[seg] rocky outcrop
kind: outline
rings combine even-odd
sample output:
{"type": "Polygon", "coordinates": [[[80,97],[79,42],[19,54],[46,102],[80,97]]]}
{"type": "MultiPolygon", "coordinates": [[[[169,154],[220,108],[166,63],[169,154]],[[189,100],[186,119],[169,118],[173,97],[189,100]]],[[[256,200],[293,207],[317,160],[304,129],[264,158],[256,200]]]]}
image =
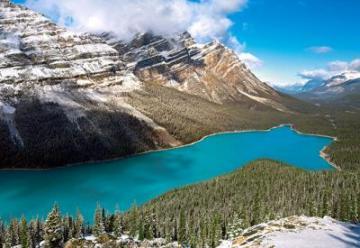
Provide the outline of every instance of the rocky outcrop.
{"type": "Polygon", "coordinates": [[[359,247],[360,243],[360,226],[337,221],[329,217],[322,218],[301,216],[293,216],[291,217],[272,221],[254,226],[247,229],[242,232],[241,235],[229,241],[224,241],[220,247],[223,248],[239,248],[243,247],[260,248],[260,247],[267,248],[274,247],[278,248],[287,247],[317,247],[321,248],[334,247],[359,247]]]}

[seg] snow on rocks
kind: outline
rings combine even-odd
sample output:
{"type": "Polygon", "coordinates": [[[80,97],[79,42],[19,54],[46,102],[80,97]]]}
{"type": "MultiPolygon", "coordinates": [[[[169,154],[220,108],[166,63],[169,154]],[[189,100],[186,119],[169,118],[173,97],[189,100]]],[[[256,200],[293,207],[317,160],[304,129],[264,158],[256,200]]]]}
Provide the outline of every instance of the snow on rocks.
{"type": "Polygon", "coordinates": [[[116,74],[124,65],[120,59],[117,51],[97,37],[89,34],[76,34],[54,24],[45,17],[26,8],[18,5],[12,4],[1,6],[0,25],[1,32],[0,39],[0,82],[9,82],[18,83],[26,80],[36,82],[41,80],[62,79],[72,78],[82,76],[99,75],[103,76],[116,74]]]}
{"type": "Polygon", "coordinates": [[[293,247],[294,248],[321,248],[336,247],[338,248],[347,247],[351,248],[360,247],[360,226],[347,223],[340,222],[328,217],[323,218],[299,216],[294,216],[288,218],[272,221],[251,227],[243,231],[241,235],[230,242],[228,241],[223,241],[219,248],[263,247],[268,248],[272,247],[281,248],[293,247]]]}
{"type": "Polygon", "coordinates": [[[14,118],[16,110],[15,108],[8,104],[0,101],[0,120],[4,120],[8,128],[12,142],[16,145],[20,147],[24,147],[24,143],[22,138],[19,132],[16,127],[15,119],[14,118]]]}
{"type": "Polygon", "coordinates": [[[157,238],[153,240],[145,240],[141,241],[127,236],[128,235],[124,235],[119,238],[117,238],[110,236],[106,236],[98,238],[94,236],[87,236],[83,239],[73,239],[69,241],[65,244],[65,247],[115,247],[148,248],[177,248],[182,247],[176,242],[169,242],[162,238],[157,238]]]}

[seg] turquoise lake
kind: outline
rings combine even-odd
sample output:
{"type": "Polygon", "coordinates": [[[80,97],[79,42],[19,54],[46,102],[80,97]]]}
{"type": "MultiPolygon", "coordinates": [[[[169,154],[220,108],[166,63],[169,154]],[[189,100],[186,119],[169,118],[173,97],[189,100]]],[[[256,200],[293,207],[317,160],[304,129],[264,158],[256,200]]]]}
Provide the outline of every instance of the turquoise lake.
{"type": "Polygon", "coordinates": [[[63,213],[74,214],[79,208],[87,220],[92,220],[95,207],[97,203],[112,212],[117,206],[122,210],[126,210],[135,202],[139,205],[172,189],[199,182],[231,172],[257,159],[271,159],[284,162],[299,168],[307,170],[329,170],[334,169],[327,161],[320,157],[320,150],[334,142],[332,138],[299,134],[288,126],[284,126],[265,131],[258,131],[220,134],[212,136],[192,145],[170,150],[154,152],[109,162],[90,163],[76,166],[42,171],[0,171],[0,218],[7,220],[12,217],[20,217],[24,215],[28,218],[38,216],[45,217],[55,201],[59,204],[63,213]]]}

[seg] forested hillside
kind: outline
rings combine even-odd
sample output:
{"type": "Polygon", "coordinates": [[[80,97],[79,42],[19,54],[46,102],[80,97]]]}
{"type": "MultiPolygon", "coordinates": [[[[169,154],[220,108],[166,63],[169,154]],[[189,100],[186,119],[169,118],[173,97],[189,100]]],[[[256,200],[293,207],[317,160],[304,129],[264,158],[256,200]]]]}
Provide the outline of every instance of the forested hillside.
{"type": "Polygon", "coordinates": [[[330,155],[331,160],[343,169],[324,172],[309,172],[297,169],[284,164],[273,161],[257,161],[228,175],[214,179],[210,181],[172,191],[142,206],[136,207],[125,213],[108,213],[99,206],[94,215],[93,226],[86,225],[92,220],[83,220],[79,212],[78,217],[61,216],[56,206],[47,221],[33,220],[28,222],[24,219],[20,220],[14,220],[8,225],[0,224],[0,238],[2,243],[15,245],[24,242],[33,245],[44,239],[49,241],[55,235],[56,242],[62,243],[74,238],[70,243],[85,245],[86,241],[80,238],[86,235],[95,235],[100,243],[104,243],[111,247],[121,247],[114,242],[122,233],[141,239],[165,238],[168,242],[177,241],[182,244],[193,247],[216,246],[220,240],[240,231],[244,228],[269,220],[293,215],[322,216],[327,215],[339,220],[357,223],[360,221],[360,172],[359,133],[360,123],[358,114],[341,112],[330,115],[325,110],[324,115],[328,119],[331,127],[323,126],[312,126],[304,119],[295,120],[295,126],[302,131],[337,136],[338,140],[327,151],[330,155]],[[48,230],[59,230],[55,234],[48,230]]]}

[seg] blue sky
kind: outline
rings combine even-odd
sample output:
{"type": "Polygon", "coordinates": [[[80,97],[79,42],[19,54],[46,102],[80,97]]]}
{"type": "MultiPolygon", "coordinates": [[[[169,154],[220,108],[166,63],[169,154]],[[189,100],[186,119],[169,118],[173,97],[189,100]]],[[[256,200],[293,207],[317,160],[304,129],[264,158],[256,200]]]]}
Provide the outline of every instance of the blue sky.
{"type": "Polygon", "coordinates": [[[242,11],[230,17],[235,24],[230,31],[246,44],[247,50],[259,57],[264,63],[262,67],[255,70],[262,79],[275,82],[290,83],[298,81],[297,73],[305,69],[323,68],[328,62],[339,60],[350,61],[360,56],[360,22],[359,17],[360,1],[356,0],[262,0],[249,0],[247,7],[242,11]],[[319,54],[312,52],[307,48],[317,46],[327,46],[333,49],[330,53],[319,54]]]}
{"type": "MultiPolygon", "coordinates": [[[[349,63],[360,57],[360,35],[359,20],[360,0],[246,0],[199,0],[198,5],[211,1],[218,3],[199,10],[207,13],[205,19],[213,18],[212,24],[215,28],[204,35],[219,34],[225,30],[228,35],[236,37],[238,41],[245,45],[244,52],[253,54],[263,62],[261,66],[252,68],[261,79],[276,84],[292,84],[303,80],[297,74],[303,71],[324,68],[332,61],[345,61],[349,63]],[[227,9],[225,11],[209,10],[215,7],[227,9]],[[231,20],[234,25],[227,27],[227,19],[231,20]],[[216,26],[221,22],[223,26],[216,26]],[[232,8],[237,10],[228,10],[232,8]]],[[[77,1],[63,0],[27,0],[36,4],[31,6],[50,15],[47,10],[42,11],[42,5],[47,6],[54,3],[67,11],[71,8],[70,14],[86,23],[90,22],[81,15],[84,11],[79,6],[79,11],[72,11],[77,1]]],[[[98,7],[95,3],[118,2],[123,5],[130,0],[108,0],[104,1],[96,0],[81,1],[94,4],[96,11],[98,7]]],[[[87,11],[85,18],[91,16],[91,11],[87,11]]],[[[199,34],[199,28],[190,27],[199,34]]],[[[202,13],[196,13],[195,19],[199,17],[202,13]]],[[[155,23],[151,25],[157,25],[161,28],[167,28],[155,23]]],[[[13,2],[24,2],[24,0],[16,0],[13,2]]],[[[159,23],[167,21],[160,18],[159,23]]],[[[120,20],[114,20],[117,26],[120,20]]],[[[167,0],[156,0],[161,3],[167,0]]],[[[114,10],[117,5],[112,3],[114,10]]]]}

